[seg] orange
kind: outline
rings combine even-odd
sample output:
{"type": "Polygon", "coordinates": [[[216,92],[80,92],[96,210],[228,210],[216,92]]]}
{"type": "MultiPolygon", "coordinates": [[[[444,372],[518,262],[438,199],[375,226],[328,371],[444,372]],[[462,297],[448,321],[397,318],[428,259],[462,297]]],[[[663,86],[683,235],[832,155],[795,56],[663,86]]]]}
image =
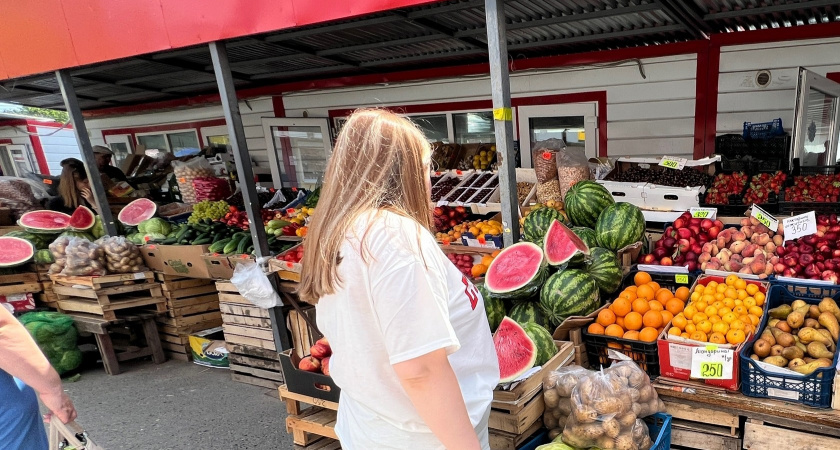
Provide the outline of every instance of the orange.
{"type": "Polygon", "coordinates": [[[733,288],[729,288],[724,291],[724,296],[727,298],[737,299],[738,297],[737,291],[733,288]]]}
{"type": "Polygon", "coordinates": [[[471,273],[474,278],[477,278],[483,275],[487,272],[487,266],[483,264],[474,264],[471,269],[471,273]]]}
{"type": "Polygon", "coordinates": [[[722,316],[721,317],[724,322],[731,325],[733,321],[737,320],[738,316],[733,312],[728,312],[730,313],[727,313],[722,316]]]}
{"type": "Polygon", "coordinates": [[[734,286],[737,289],[742,290],[746,289],[747,284],[746,280],[739,278],[735,281],[734,286]]]}
{"type": "Polygon", "coordinates": [[[685,332],[681,334],[681,337],[687,339],[691,338],[690,337],[690,334],[686,332],[685,332]]]}
{"type": "Polygon", "coordinates": [[[633,311],[638,313],[643,314],[650,310],[650,306],[647,300],[644,300],[643,298],[639,298],[633,301],[632,306],[633,311]]]}
{"type": "Polygon", "coordinates": [[[703,312],[709,317],[717,315],[718,310],[717,309],[716,307],[712,306],[707,306],[709,307],[705,308],[703,312]]]}
{"type": "Polygon", "coordinates": [[[726,299],[725,295],[722,293],[715,293],[714,295],[715,301],[725,301],[726,299]]]}
{"type": "Polygon", "coordinates": [[[697,310],[695,306],[691,304],[689,304],[689,305],[685,307],[683,313],[686,318],[690,320],[694,317],[693,316],[697,313],[697,310]]]}
{"type": "Polygon", "coordinates": [[[693,301],[698,301],[702,298],[703,294],[699,292],[695,292],[690,295],[690,300],[693,301]]]}
{"type": "Polygon", "coordinates": [[[745,335],[749,335],[753,333],[755,331],[755,327],[754,327],[750,324],[746,324],[744,330],[743,330],[745,335]]]}
{"type": "Polygon", "coordinates": [[[706,289],[713,289],[713,290],[717,288],[718,284],[716,281],[710,281],[710,282],[706,284],[706,289]]]}
{"type": "Polygon", "coordinates": [[[668,330],[669,335],[679,336],[681,335],[681,331],[680,329],[676,327],[673,327],[668,330]]]}
{"type": "Polygon", "coordinates": [[[653,281],[647,284],[653,289],[654,292],[658,291],[661,287],[658,282],[653,281]]]}
{"type": "Polygon", "coordinates": [[[639,340],[646,342],[653,342],[657,340],[659,333],[656,328],[648,327],[644,327],[639,334],[639,340]]]}
{"type": "Polygon", "coordinates": [[[623,329],[625,328],[624,323],[624,317],[616,317],[616,322],[614,323],[618,325],[623,329]]]}
{"type": "Polygon", "coordinates": [[[733,308],[732,311],[735,314],[739,317],[747,314],[748,313],[748,309],[746,306],[742,305],[738,305],[733,308]]]}
{"type": "Polygon", "coordinates": [[[725,308],[725,304],[721,301],[716,301],[710,306],[714,306],[716,309],[720,310],[721,308],[725,308]]]}
{"type": "Polygon", "coordinates": [[[684,329],[686,332],[691,333],[692,333],[698,330],[696,330],[696,325],[693,323],[688,323],[684,329]]]}
{"type": "Polygon", "coordinates": [[[708,320],[704,320],[697,324],[696,323],[697,330],[701,331],[707,334],[711,332],[713,327],[713,324],[708,320]]]}
{"type": "Polygon", "coordinates": [[[624,339],[635,340],[639,340],[639,332],[634,330],[631,330],[626,332],[623,336],[624,339]]]}
{"type": "Polygon", "coordinates": [[[683,314],[677,314],[673,319],[672,321],[674,326],[679,328],[683,331],[688,323],[688,322],[683,314]]]}
{"type": "Polygon", "coordinates": [[[636,291],[632,291],[626,290],[620,294],[620,298],[624,298],[630,301],[636,300],[637,296],[636,291]]]}
{"type": "Polygon", "coordinates": [[[663,325],[662,316],[658,311],[650,310],[643,315],[643,323],[645,327],[659,328],[663,325]]]}
{"type": "Polygon", "coordinates": [[[604,327],[608,326],[615,323],[616,317],[614,313],[609,309],[602,309],[599,313],[597,317],[597,323],[604,327]]]}
{"type": "Polygon", "coordinates": [[[725,280],[725,284],[728,286],[734,286],[736,282],[737,282],[739,278],[737,275],[732,274],[727,276],[725,280]]]}
{"type": "Polygon", "coordinates": [[[482,265],[489,266],[492,262],[494,258],[492,256],[488,255],[487,255],[482,258],[481,263],[482,265]]]}
{"type": "Polygon", "coordinates": [[[679,288],[678,288],[674,294],[674,296],[684,301],[684,302],[688,300],[689,295],[690,291],[688,287],[683,286],[679,288]]]}
{"type": "Polygon", "coordinates": [[[730,328],[730,330],[734,329],[743,331],[745,328],[745,323],[739,319],[736,319],[729,324],[730,328]]]}
{"type": "Polygon", "coordinates": [[[642,315],[638,312],[632,312],[625,316],[624,321],[626,329],[631,330],[640,330],[643,326],[643,319],[642,315]]]}
{"type": "Polygon", "coordinates": [[[708,320],[713,324],[717,323],[722,321],[722,319],[717,315],[713,315],[715,316],[710,316],[708,320]]]}
{"type": "Polygon", "coordinates": [[[758,285],[752,284],[748,284],[745,289],[750,296],[754,296],[759,292],[759,288],[758,285]]]}
{"type": "MultiPolygon", "coordinates": [[[[623,348],[624,348],[622,344],[615,342],[610,342],[608,345],[609,348],[615,348],[613,349],[623,350],[623,348]]],[[[620,336],[615,336],[618,337],[622,337],[620,336]]]]}
{"type": "Polygon", "coordinates": [[[734,308],[735,305],[736,307],[735,301],[732,299],[726,299],[722,301],[727,308],[734,308]]]}
{"type": "Polygon", "coordinates": [[[501,250],[497,250],[490,254],[490,256],[493,258],[496,258],[501,252],[501,250]]]}
{"type": "Polygon", "coordinates": [[[717,286],[715,290],[718,293],[724,293],[729,287],[725,284],[721,284],[717,286]]]}
{"type": "Polygon", "coordinates": [[[747,294],[746,290],[738,290],[737,293],[737,298],[740,300],[744,300],[749,297],[748,292],[747,294]]]}
{"type": "Polygon", "coordinates": [[[683,311],[685,307],[685,303],[681,299],[677,298],[673,298],[668,300],[665,306],[666,310],[675,315],[683,311]]]}
{"type": "Polygon", "coordinates": [[[690,339],[697,341],[703,342],[707,342],[707,337],[706,333],[703,332],[698,330],[699,331],[692,332],[690,336],[690,339]]]}
{"type": "Polygon", "coordinates": [[[655,291],[648,285],[643,285],[638,288],[636,294],[638,298],[644,298],[648,300],[653,300],[655,297],[655,291]]]}
{"type": "Polygon", "coordinates": [[[728,343],[735,345],[739,344],[745,341],[746,337],[744,331],[736,329],[731,329],[726,335],[726,339],[728,343]]]}
{"type": "Polygon", "coordinates": [[[664,310],[664,308],[663,304],[655,300],[649,302],[649,306],[651,311],[660,311],[664,310]]]}
{"type": "Polygon", "coordinates": [[[702,294],[703,294],[706,288],[707,287],[701,284],[700,285],[696,285],[694,291],[695,292],[702,294]]]}
{"type": "Polygon", "coordinates": [[[736,299],[735,301],[735,305],[738,306],[743,306],[743,301],[741,300],[736,299]]]}
{"type": "Polygon", "coordinates": [[[702,312],[698,312],[693,316],[692,321],[695,325],[705,320],[708,320],[708,316],[704,313],[702,312]]]}
{"type": "Polygon", "coordinates": [[[674,296],[669,290],[662,288],[656,294],[656,299],[660,304],[665,305],[666,302],[670,299],[674,297],[674,296]]]}
{"type": "Polygon", "coordinates": [[[633,285],[632,285],[625,288],[624,291],[627,291],[635,293],[637,289],[637,286],[633,285]]]}
{"type": "Polygon", "coordinates": [[[607,327],[606,328],[604,334],[608,336],[618,337],[622,337],[624,333],[624,330],[619,326],[615,324],[612,324],[607,327]]]}
{"type": "Polygon", "coordinates": [[[759,306],[763,306],[763,305],[765,301],[765,294],[761,292],[758,292],[752,296],[756,299],[756,305],[759,306]]]}
{"type": "Polygon", "coordinates": [[[743,305],[749,309],[750,308],[757,306],[756,304],[756,300],[752,297],[748,297],[743,300],[743,305]]]}
{"type": "Polygon", "coordinates": [[[674,316],[668,311],[664,310],[659,312],[662,317],[662,321],[663,325],[668,325],[666,324],[670,323],[674,316]]]}
{"type": "Polygon", "coordinates": [[[748,311],[750,315],[757,317],[762,317],[760,316],[764,313],[761,307],[755,306],[751,306],[748,311]]]}
{"type": "Polygon", "coordinates": [[[605,331],[605,328],[599,324],[595,322],[591,324],[590,324],[588,328],[587,329],[588,333],[593,334],[599,335],[603,335],[605,331]]]}
{"type": "Polygon", "coordinates": [[[715,332],[710,335],[708,340],[710,343],[719,344],[725,344],[727,343],[725,335],[719,332],[715,332]]]}
{"type": "Polygon", "coordinates": [[[619,297],[614,301],[610,307],[616,316],[623,317],[632,310],[631,300],[621,297],[619,297]]]}
{"type": "Polygon", "coordinates": [[[639,286],[644,285],[651,282],[652,280],[651,276],[647,273],[642,271],[637,273],[636,273],[634,277],[634,282],[636,286],[639,286]]]}
{"type": "Polygon", "coordinates": [[[701,312],[705,310],[708,306],[708,302],[702,301],[701,299],[701,301],[694,304],[694,305],[698,312],[701,312]]]}
{"type": "Polygon", "coordinates": [[[722,321],[719,322],[715,323],[714,323],[712,327],[712,331],[715,333],[724,334],[729,331],[729,325],[722,321]]]}
{"type": "Polygon", "coordinates": [[[715,302],[716,298],[715,294],[703,294],[705,295],[701,296],[700,301],[704,302],[707,304],[711,304],[715,302]]]}

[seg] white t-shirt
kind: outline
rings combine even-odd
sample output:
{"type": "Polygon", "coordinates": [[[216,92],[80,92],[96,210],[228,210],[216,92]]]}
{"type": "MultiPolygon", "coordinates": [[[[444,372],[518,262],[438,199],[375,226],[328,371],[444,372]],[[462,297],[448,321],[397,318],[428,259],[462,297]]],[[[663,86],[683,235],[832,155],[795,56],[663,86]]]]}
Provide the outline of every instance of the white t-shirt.
{"type": "Polygon", "coordinates": [[[323,297],[317,305],[317,325],[330,342],[333,352],[330,362],[331,377],[342,390],[335,429],[345,450],[394,449],[443,449],[443,446],[421,418],[402,387],[392,365],[415,358],[439,349],[445,349],[459,384],[468,413],[485,449],[489,449],[487,427],[492,391],[499,381],[499,368],[481,294],[444,255],[429,232],[412,220],[390,212],[367,213],[359,219],[341,249],[341,262],[338,268],[340,286],[335,294],[323,297]],[[360,240],[363,235],[365,254],[360,253],[360,240]]]}

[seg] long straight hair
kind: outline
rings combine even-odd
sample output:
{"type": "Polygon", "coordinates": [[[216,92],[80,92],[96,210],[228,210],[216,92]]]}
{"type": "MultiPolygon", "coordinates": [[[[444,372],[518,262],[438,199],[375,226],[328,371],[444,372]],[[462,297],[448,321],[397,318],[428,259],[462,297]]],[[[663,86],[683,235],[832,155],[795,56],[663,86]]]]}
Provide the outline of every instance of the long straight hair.
{"type": "Polygon", "coordinates": [[[327,165],[321,195],[304,244],[303,268],[298,294],[302,300],[314,304],[323,296],[335,293],[340,281],[337,269],[341,259],[339,252],[348,232],[361,214],[374,210],[387,210],[415,220],[419,227],[432,230],[430,192],[427,186],[431,148],[423,133],[412,122],[389,111],[380,109],[359,109],[350,116],[338,136],[333,153],[327,165]]]}
{"type": "Polygon", "coordinates": [[[76,180],[87,180],[87,174],[83,166],[82,162],[76,159],[70,158],[62,162],[62,170],[59,181],[58,192],[64,203],[65,207],[74,209],[81,205],[81,196],[76,186],[76,180]]]}

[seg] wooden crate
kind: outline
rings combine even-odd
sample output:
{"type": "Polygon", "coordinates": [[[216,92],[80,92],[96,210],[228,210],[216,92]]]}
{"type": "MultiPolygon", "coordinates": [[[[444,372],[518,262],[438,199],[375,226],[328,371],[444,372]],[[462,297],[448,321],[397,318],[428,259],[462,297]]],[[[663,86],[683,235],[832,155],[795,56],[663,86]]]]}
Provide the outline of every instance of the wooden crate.
{"type": "Polygon", "coordinates": [[[521,434],[510,433],[498,430],[492,429],[489,430],[489,438],[490,448],[493,450],[515,450],[518,448],[542,428],[543,425],[542,420],[537,420],[531,427],[521,434]]]}
{"type": "Polygon", "coordinates": [[[60,275],[50,275],[53,282],[53,290],[58,297],[58,306],[61,311],[69,311],[93,314],[101,316],[108,320],[115,320],[117,311],[142,307],[151,308],[158,312],[166,312],[166,300],[162,295],[162,291],[159,284],[155,283],[152,271],[132,274],[120,274],[92,277],[71,277],[60,275]]]}
{"type": "Polygon", "coordinates": [[[37,293],[41,291],[41,286],[39,282],[37,273],[33,272],[22,273],[7,275],[0,275],[0,296],[29,293],[37,293]]]}
{"type": "Polygon", "coordinates": [[[167,312],[166,316],[157,318],[158,328],[163,347],[170,358],[188,361],[192,359],[189,343],[189,335],[201,331],[223,325],[219,308],[219,299],[214,280],[192,278],[156,273],[156,277],[160,284],[163,295],[166,300],[167,312]]]}
{"type": "Polygon", "coordinates": [[[338,442],[334,429],[338,404],[320,399],[288,391],[282,384],[278,389],[279,398],[285,402],[288,414],[286,422],[287,432],[292,434],[295,445],[305,448],[324,449],[341,448],[333,445],[338,442]],[[307,404],[311,406],[305,408],[307,404]]]}
{"type": "Polygon", "coordinates": [[[305,305],[301,305],[303,314],[300,313],[296,310],[291,310],[288,315],[287,325],[291,333],[293,346],[296,354],[301,358],[309,355],[309,349],[320,338],[311,329],[308,324],[303,318],[304,314],[312,323],[316,323],[316,310],[314,306],[305,305]]]}
{"type": "Polygon", "coordinates": [[[840,437],[819,434],[805,424],[799,429],[788,428],[756,419],[748,418],[745,423],[743,437],[743,448],[748,449],[800,449],[809,450],[836,449],[840,448],[840,437]]]}
{"type": "Polygon", "coordinates": [[[740,417],[728,412],[674,402],[663,399],[666,409],[666,413],[672,415],[672,433],[671,438],[672,448],[679,449],[737,450],[741,448],[740,429],[740,417]]]}

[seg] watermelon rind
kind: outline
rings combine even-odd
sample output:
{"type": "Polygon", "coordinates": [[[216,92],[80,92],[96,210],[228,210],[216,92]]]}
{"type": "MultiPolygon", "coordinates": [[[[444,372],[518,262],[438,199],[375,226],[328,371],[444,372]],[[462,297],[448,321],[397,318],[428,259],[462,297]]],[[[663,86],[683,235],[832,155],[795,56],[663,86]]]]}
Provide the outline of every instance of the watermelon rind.
{"type": "Polygon", "coordinates": [[[554,220],[560,220],[562,217],[559,211],[552,208],[544,207],[532,211],[526,216],[523,222],[523,232],[525,240],[536,244],[542,246],[544,236],[554,220]]]}
{"type": "Polygon", "coordinates": [[[621,284],[623,273],[616,254],[607,249],[597,247],[590,250],[590,254],[586,266],[586,271],[593,279],[601,291],[606,294],[611,294],[617,291],[621,284]]]}
{"type": "Polygon", "coordinates": [[[48,210],[37,210],[24,213],[17,222],[19,226],[32,233],[55,234],[62,232],[66,229],[70,220],[70,215],[59,212],[48,210]]]}
{"type": "Polygon", "coordinates": [[[49,249],[41,249],[37,250],[34,256],[34,262],[37,264],[51,264],[55,261],[54,257],[49,249]]]}
{"type": "Polygon", "coordinates": [[[477,287],[482,296],[484,301],[485,311],[491,332],[495,331],[505,316],[505,306],[503,300],[495,296],[491,296],[484,285],[485,284],[478,284],[477,287]]]}
{"type": "Polygon", "coordinates": [[[570,229],[578,236],[582,239],[587,246],[591,249],[598,246],[597,239],[597,235],[594,229],[586,227],[579,227],[577,226],[570,229]]]}
{"type": "Polygon", "coordinates": [[[504,317],[493,337],[498,360],[500,372],[500,383],[510,383],[535,366],[538,350],[535,344],[521,326],[509,317],[504,317]]]}
{"type": "Polygon", "coordinates": [[[57,235],[41,233],[33,233],[21,230],[16,230],[5,234],[5,236],[22,238],[30,242],[34,246],[36,250],[40,250],[47,249],[50,243],[54,240],[57,235]]]}
{"type": "Polygon", "coordinates": [[[155,215],[158,206],[151,200],[144,198],[140,198],[131,202],[121,209],[118,215],[118,220],[125,225],[130,226],[136,226],[143,221],[149,219],[155,215]]]}
{"type": "Polygon", "coordinates": [[[93,235],[89,233],[81,231],[69,230],[62,233],[59,237],[80,238],[93,242],[95,239],[93,235]]]}
{"type": "Polygon", "coordinates": [[[537,349],[537,355],[535,365],[541,366],[550,360],[558,351],[557,347],[550,332],[544,327],[538,324],[531,322],[522,325],[523,329],[535,345],[537,349]]]}
{"type": "Polygon", "coordinates": [[[0,236],[0,249],[4,249],[0,254],[0,268],[4,268],[15,267],[26,263],[33,259],[35,252],[35,248],[32,243],[27,240],[21,238],[5,236],[0,236]]]}
{"type": "Polygon", "coordinates": [[[502,250],[489,266],[485,278],[485,285],[490,294],[499,298],[513,300],[531,297],[538,293],[548,274],[547,265],[541,248],[534,243],[526,242],[520,242],[502,250]]]}
{"type": "Polygon", "coordinates": [[[567,269],[555,273],[550,276],[540,292],[540,306],[544,315],[552,327],[558,326],[567,318],[573,316],[586,316],[595,311],[599,306],[599,290],[594,280],[586,273],[579,269],[567,269]]]}
{"type": "Polygon", "coordinates": [[[86,231],[91,229],[96,223],[96,216],[90,209],[84,206],[79,206],[72,214],[68,223],[68,228],[79,231],[86,231]]]}
{"type": "Polygon", "coordinates": [[[637,206],[624,202],[617,202],[603,210],[598,219],[595,230],[597,235],[599,246],[616,252],[625,247],[641,240],[644,234],[645,228],[645,219],[643,214],[637,206]]]}
{"type": "Polygon", "coordinates": [[[567,263],[574,264],[583,262],[585,256],[589,254],[589,249],[585,242],[572,231],[558,220],[554,220],[548,230],[544,239],[543,249],[546,261],[552,266],[559,266],[567,263]]]}
{"type": "Polygon", "coordinates": [[[576,226],[594,228],[602,211],[609,206],[615,203],[614,199],[608,190],[600,184],[591,180],[584,180],[576,183],[568,190],[564,199],[565,203],[565,209],[572,223],[576,226]]]}
{"type": "Polygon", "coordinates": [[[518,323],[523,326],[528,323],[532,323],[543,326],[546,326],[546,321],[539,306],[538,299],[535,301],[528,300],[520,301],[516,301],[508,312],[507,316],[514,320],[518,323]]]}

